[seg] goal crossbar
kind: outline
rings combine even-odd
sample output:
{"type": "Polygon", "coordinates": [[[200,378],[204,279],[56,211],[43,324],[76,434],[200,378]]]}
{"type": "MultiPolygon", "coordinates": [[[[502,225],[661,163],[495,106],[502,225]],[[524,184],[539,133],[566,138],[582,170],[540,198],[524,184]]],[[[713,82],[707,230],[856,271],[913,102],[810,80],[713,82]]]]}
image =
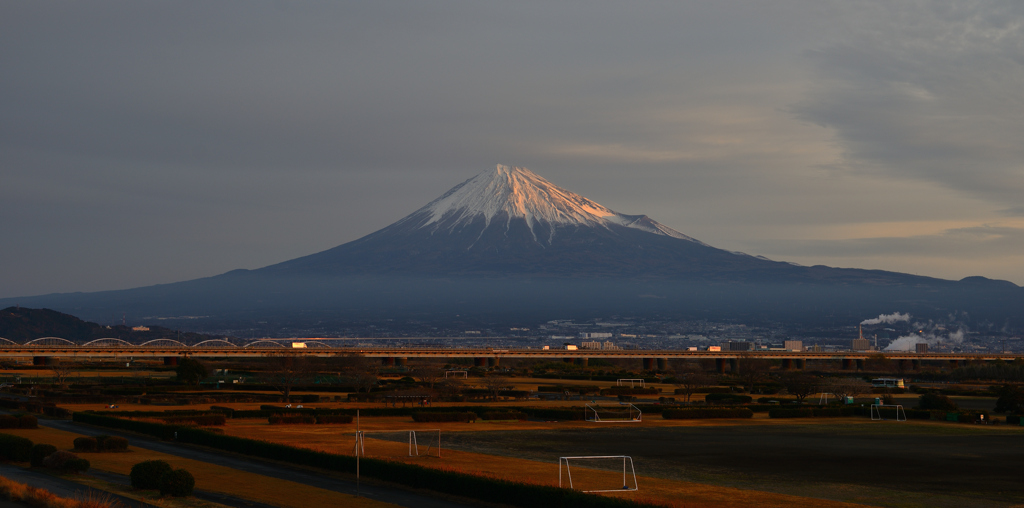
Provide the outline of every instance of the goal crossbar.
{"type": "Polygon", "coordinates": [[[468,371],[464,370],[449,370],[444,372],[445,379],[452,377],[459,378],[468,379],[468,371]]]}
{"type": "Polygon", "coordinates": [[[422,454],[430,456],[430,449],[435,448],[438,457],[441,458],[440,433],[440,429],[403,429],[399,430],[372,430],[368,431],[362,430],[356,432],[354,449],[354,453],[361,456],[365,456],[365,434],[395,434],[408,433],[408,456],[412,457],[421,455],[417,437],[417,432],[422,433],[436,433],[437,437],[437,443],[436,448],[431,440],[428,444],[422,454]]]}
{"type": "Polygon", "coordinates": [[[881,408],[895,408],[896,412],[896,421],[906,421],[906,415],[902,405],[894,404],[872,404],[870,411],[872,421],[885,420],[881,415],[881,408]]]}
{"type": "Polygon", "coordinates": [[[581,456],[559,457],[559,487],[563,489],[563,462],[565,466],[565,478],[567,481],[569,489],[574,489],[571,471],[569,464],[569,460],[591,460],[614,459],[622,459],[623,488],[619,489],[582,490],[581,492],[589,493],[612,492],[637,491],[638,487],[633,462],[631,456],[619,455],[612,455],[608,456],[581,456]],[[632,478],[632,488],[627,482],[630,474],[632,478]],[[627,471],[627,461],[628,463],[628,474],[627,471]]]}
{"type": "Polygon", "coordinates": [[[585,420],[591,422],[605,423],[628,422],[642,422],[642,411],[636,406],[630,403],[627,403],[615,409],[602,408],[599,406],[593,406],[589,404],[585,404],[585,420]],[[621,418],[601,418],[601,411],[623,415],[621,418]]]}
{"type": "Polygon", "coordinates": [[[624,378],[622,379],[617,379],[617,386],[624,386],[627,381],[632,389],[637,383],[641,388],[645,388],[645,379],[628,379],[624,378]]]}

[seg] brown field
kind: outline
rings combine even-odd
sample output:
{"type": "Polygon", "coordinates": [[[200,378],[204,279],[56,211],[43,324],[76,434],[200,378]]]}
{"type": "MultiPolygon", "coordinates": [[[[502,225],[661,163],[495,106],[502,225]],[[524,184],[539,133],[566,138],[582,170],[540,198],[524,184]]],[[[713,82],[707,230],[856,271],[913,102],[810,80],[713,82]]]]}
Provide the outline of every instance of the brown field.
{"type": "MultiPolygon", "coordinates": [[[[1024,429],[1017,427],[986,427],[938,422],[873,422],[864,418],[770,420],[761,412],[752,420],[663,420],[654,415],[640,424],[597,424],[585,422],[461,423],[416,423],[401,417],[361,418],[362,430],[442,429],[442,457],[408,457],[408,434],[367,435],[366,455],[479,474],[545,484],[558,484],[558,456],[581,455],[631,455],[636,463],[641,492],[615,495],[637,496],[671,505],[684,501],[687,506],[842,506],[848,502],[879,506],[1014,506],[1024,504],[1024,489],[1018,481],[1019,459],[1024,448],[1024,429]]],[[[232,420],[225,433],[338,453],[353,453],[355,425],[269,425],[263,420],[232,420]]],[[[437,439],[422,432],[418,436],[421,450],[437,439]]]]}
{"type": "MultiPolygon", "coordinates": [[[[196,489],[228,494],[237,497],[289,508],[307,508],[311,506],[350,506],[358,508],[382,508],[396,506],[391,504],[379,502],[279,479],[134,447],[130,447],[130,451],[123,453],[82,453],[82,457],[88,459],[93,469],[128,475],[134,464],[147,460],[164,460],[176,468],[183,468],[192,473],[196,480],[196,489]]],[[[19,435],[30,439],[35,443],[51,443],[59,449],[73,449],[73,439],[81,435],[53,429],[41,428],[37,429],[4,429],[5,433],[19,435]]]]}

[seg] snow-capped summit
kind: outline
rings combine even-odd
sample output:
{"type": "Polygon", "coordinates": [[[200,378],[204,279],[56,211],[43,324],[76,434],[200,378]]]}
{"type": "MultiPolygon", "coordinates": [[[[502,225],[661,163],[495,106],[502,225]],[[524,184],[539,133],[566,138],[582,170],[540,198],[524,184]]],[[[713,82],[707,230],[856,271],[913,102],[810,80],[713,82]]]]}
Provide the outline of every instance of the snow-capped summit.
{"type": "Polygon", "coordinates": [[[548,244],[559,227],[575,226],[608,228],[609,223],[696,242],[696,240],[642,215],[627,215],[616,212],[587,198],[559,187],[526,168],[502,165],[497,165],[495,169],[483,172],[454,187],[443,195],[399,222],[409,222],[418,228],[454,230],[462,229],[482,219],[485,229],[495,221],[505,228],[511,227],[512,220],[524,220],[535,240],[548,244]],[[547,237],[537,236],[541,225],[547,237]]]}

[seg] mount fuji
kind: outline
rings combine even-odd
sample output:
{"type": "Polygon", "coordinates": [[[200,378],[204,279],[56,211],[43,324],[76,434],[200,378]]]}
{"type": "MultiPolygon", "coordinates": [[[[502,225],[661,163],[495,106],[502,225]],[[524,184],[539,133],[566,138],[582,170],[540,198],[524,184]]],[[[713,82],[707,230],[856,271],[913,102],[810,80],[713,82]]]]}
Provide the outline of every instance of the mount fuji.
{"type": "Polygon", "coordinates": [[[257,318],[298,324],[309,321],[457,316],[505,320],[548,319],[618,314],[787,321],[851,319],[901,309],[922,317],[964,312],[991,322],[1024,324],[1024,289],[1008,282],[975,277],[953,281],[885,271],[802,266],[715,248],[645,216],[623,214],[555,185],[527,169],[500,165],[469,179],[395,223],[369,235],[325,251],[254,270],[236,270],[214,277],[127,290],[2,299],[0,305],[44,306],[100,322],[118,320],[125,312],[138,316],[206,316],[222,326],[257,318]]]}

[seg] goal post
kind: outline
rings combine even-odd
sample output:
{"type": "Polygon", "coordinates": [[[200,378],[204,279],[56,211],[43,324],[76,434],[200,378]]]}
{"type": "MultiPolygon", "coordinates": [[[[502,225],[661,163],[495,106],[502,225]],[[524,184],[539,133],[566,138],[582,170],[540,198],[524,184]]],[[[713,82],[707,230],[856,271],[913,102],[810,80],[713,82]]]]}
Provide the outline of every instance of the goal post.
{"type": "Polygon", "coordinates": [[[881,412],[882,408],[894,408],[896,415],[896,421],[906,421],[906,415],[902,405],[892,404],[872,404],[870,410],[871,419],[874,421],[885,420],[882,416],[881,412]]]}
{"type": "Polygon", "coordinates": [[[585,404],[585,420],[590,422],[605,423],[628,422],[637,423],[642,421],[642,411],[636,406],[630,403],[625,404],[612,408],[605,408],[598,405],[585,404]]]}
{"type": "MultiPolygon", "coordinates": [[[[357,431],[355,436],[354,453],[360,456],[366,456],[366,446],[367,434],[371,435],[370,439],[377,441],[386,441],[394,443],[406,443],[408,457],[433,456],[441,458],[440,429],[419,429],[417,430],[383,430],[357,431]],[[419,441],[420,437],[425,437],[425,445],[420,446],[419,441]],[[371,437],[375,435],[380,437],[371,437]]],[[[376,446],[378,450],[389,448],[396,450],[395,446],[388,447],[382,446],[376,446]]],[[[393,452],[388,455],[394,456],[402,452],[393,452]]],[[[374,456],[386,456],[380,454],[374,456]]],[[[374,446],[371,445],[371,452],[374,446]]]]}
{"type": "MultiPolygon", "coordinates": [[[[621,460],[622,473],[622,488],[607,489],[601,488],[582,490],[579,491],[589,493],[614,492],[630,492],[638,490],[638,486],[632,459],[630,456],[620,455],[614,455],[612,456],[581,456],[559,457],[559,488],[565,488],[566,484],[569,489],[575,489],[570,462],[570,460],[575,461],[601,461],[605,463],[614,463],[617,470],[619,461],[621,460]]],[[[577,477],[579,481],[579,469],[577,477]]],[[[586,468],[591,471],[594,469],[586,468]]]]}
{"type": "Polygon", "coordinates": [[[630,388],[634,388],[637,384],[641,388],[645,388],[645,379],[628,379],[624,378],[622,379],[617,379],[617,386],[625,386],[627,382],[630,388]]]}
{"type": "Polygon", "coordinates": [[[464,370],[446,370],[444,374],[445,380],[451,377],[454,378],[468,379],[468,371],[464,370]]]}

